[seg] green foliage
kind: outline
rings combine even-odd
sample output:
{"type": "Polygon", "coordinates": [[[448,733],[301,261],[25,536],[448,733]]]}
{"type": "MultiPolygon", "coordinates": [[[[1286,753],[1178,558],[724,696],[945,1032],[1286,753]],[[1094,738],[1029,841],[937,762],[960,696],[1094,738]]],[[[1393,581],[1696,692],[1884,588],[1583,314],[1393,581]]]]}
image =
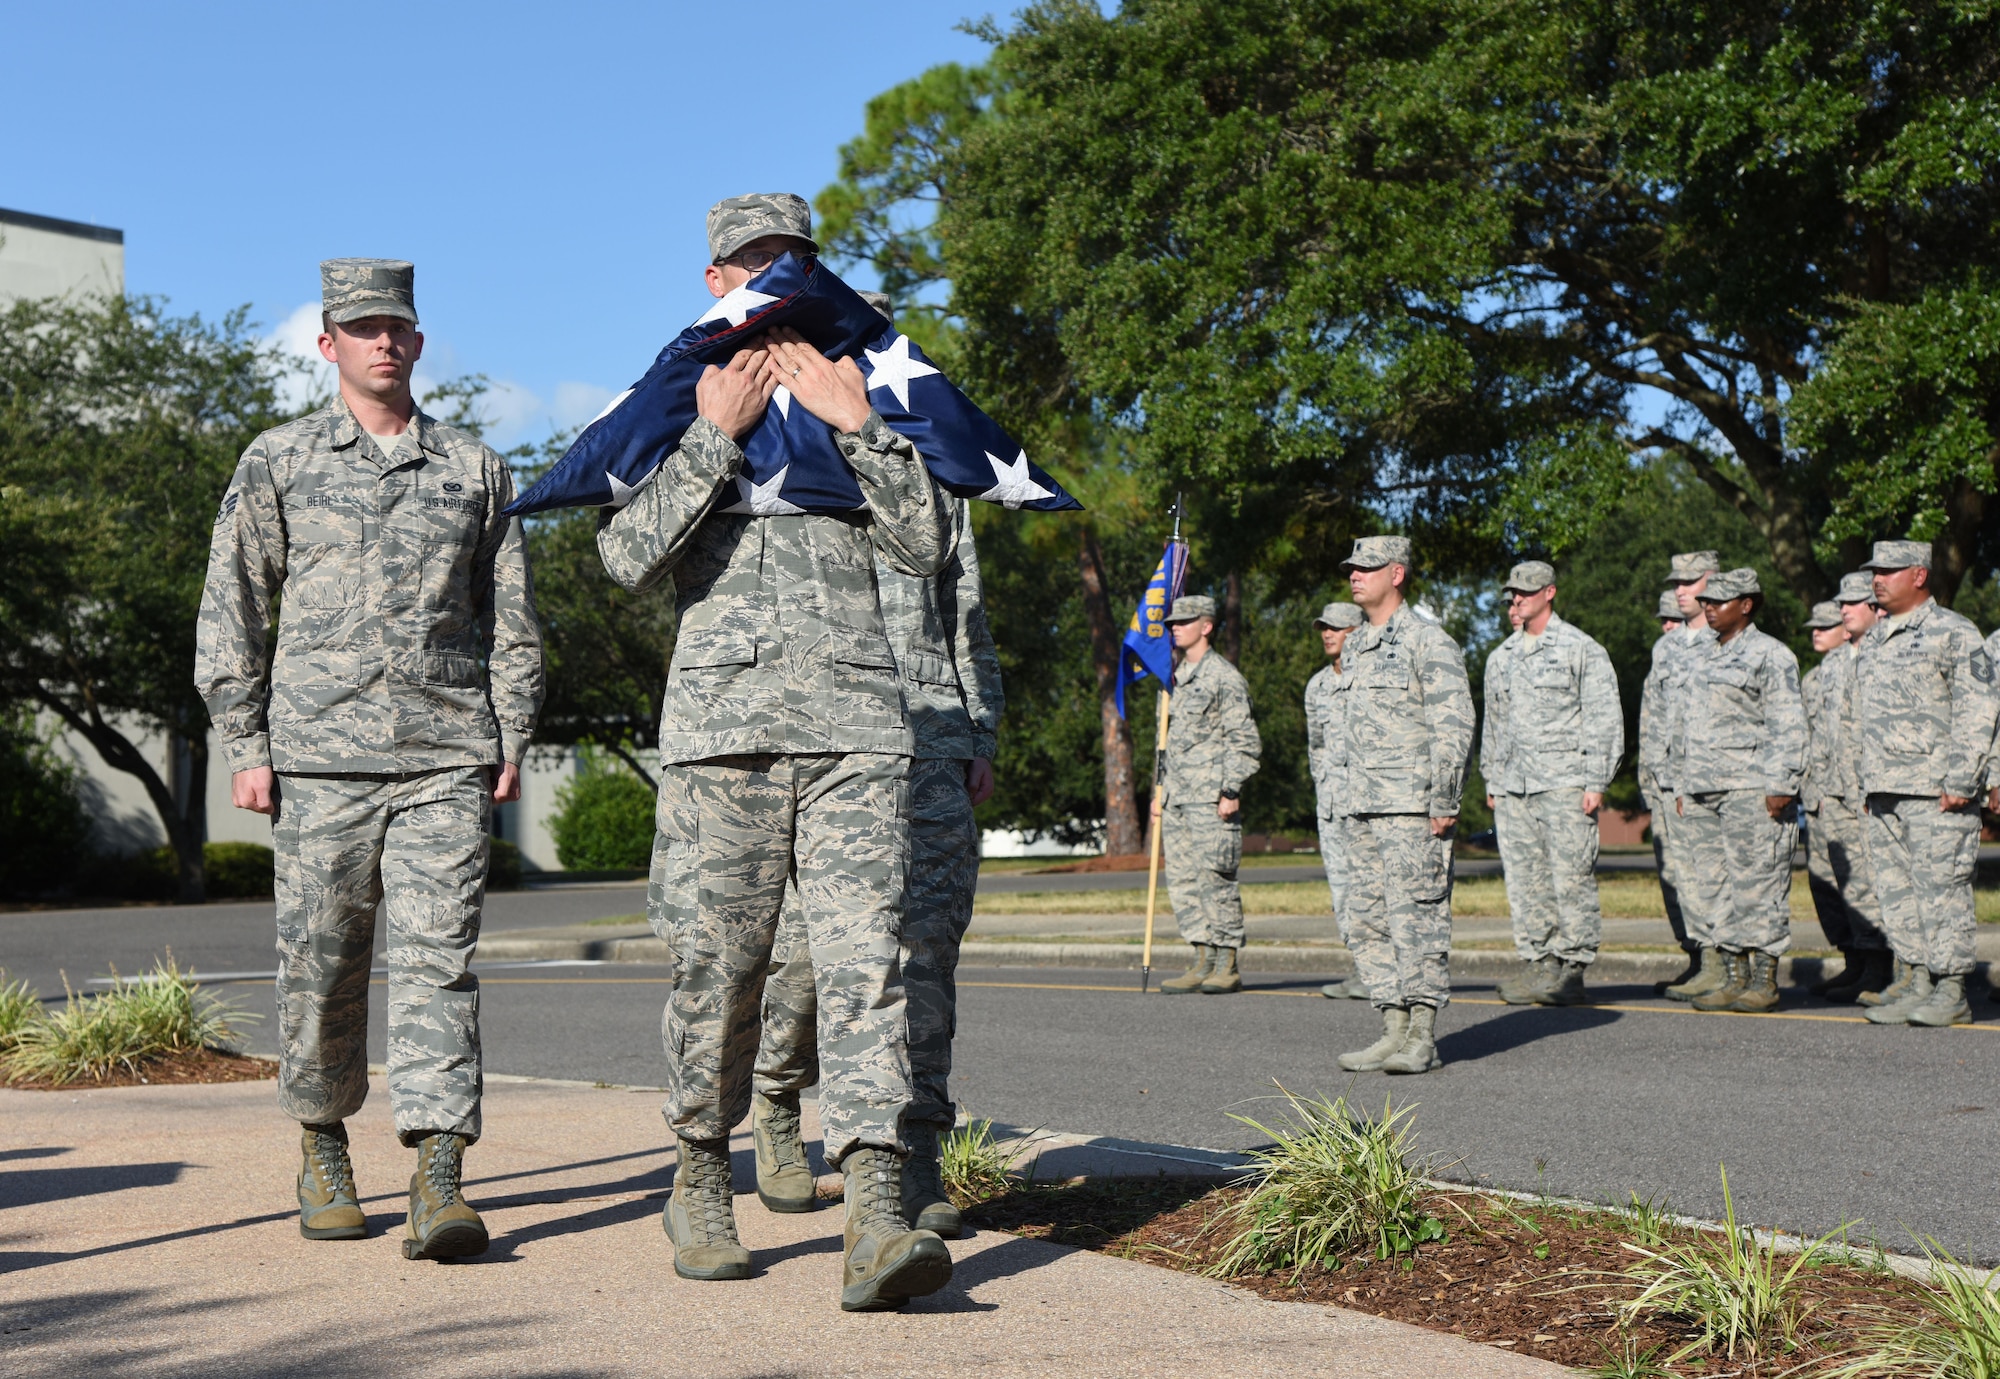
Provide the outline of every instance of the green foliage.
{"type": "Polygon", "coordinates": [[[16,1028],[11,1048],[0,1054],[0,1072],[7,1082],[36,1081],[60,1086],[83,1080],[99,1081],[119,1070],[138,1071],[147,1060],[221,1046],[236,1035],[238,1021],[260,1018],[203,993],[169,955],[146,974],[126,980],[113,971],[113,986],[99,994],[79,994],[71,989],[64,1010],[40,1014],[16,1028]]]}
{"type": "Polygon", "coordinates": [[[995,1141],[992,1122],[983,1118],[951,1129],[940,1142],[940,1166],[943,1183],[954,1202],[962,1208],[991,1200],[1008,1191],[1011,1153],[995,1141]]]}
{"type": "MultiPolygon", "coordinates": [[[[90,865],[88,882],[82,883],[88,893],[135,900],[166,900],[174,898],[179,884],[179,863],[174,848],[163,846],[116,858],[97,859],[90,865]]],[[[274,857],[270,846],[245,842],[209,842],[202,847],[208,899],[247,899],[272,897],[274,888],[274,857]]]]}
{"type": "Polygon", "coordinates": [[[1622,1331],[1618,1335],[1619,1345],[1615,1349],[1606,1342],[1600,1342],[1606,1356],[1605,1363],[1592,1372],[1599,1379],[1672,1379],[1672,1373],[1658,1357],[1664,1346],[1658,1345],[1641,1350],[1635,1338],[1622,1331]]]}
{"type": "Polygon", "coordinates": [[[212,842],[204,845],[204,862],[210,898],[263,898],[272,896],[274,889],[274,856],[271,846],[247,842],[212,842]]]}
{"type": "Polygon", "coordinates": [[[1931,1280],[1916,1300],[1924,1315],[1917,1322],[1887,1315],[1864,1331],[1853,1357],[1829,1374],[1844,1379],[1897,1375],[1902,1379],[2000,1379],[2000,1300],[1986,1271],[1975,1271],[1955,1258],[1933,1238],[1921,1242],[1930,1267],[1931,1280]]]}
{"type": "Polygon", "coordinates": [[[41,1017],[43,1009],[38,994],[24,981],[7,981],[5,969],[0,969],[0,1058],[12,1047],[21,1030],[41,1017]]]}
{"type": "Polygon", "coordinates": [[[34,729],[33,718],[24,712],[8,712],[0,705],[0,895],[30,895],[66,885],[83,856],[89,828],[74,769],[56,755],[34,729]]]}
{"type": "Polygon", "coordinates": [[[1222,1278],[1249,1270],[1263,1273],[1289,1268],[1295,1280],[1307,1267],[1334,1263],[1346,1252],[1364,1248],[1380,1259],[1398,1258],[1444,1236],[1444,1226],[1423,1206],[1430,1192],[1423,1182],[1423,1168],[1410,1162],[1414,1136],[1407,1122],[1412,1109],[1390,1110],[1373,1120],[1351,1113],[1344,1098],[1302,1097],[1279,1088],[1287,1107],[1276,1130],[1244,1116],[1231,1116],[1271,1139],[1271,1147],[1250,1152],[1257,1166],[1245,1180],[1251,1192],[1217,1216],[1214,1227],[1232,1232],[1208,1272],[1222,1278]]]}
{"type": "Polygon", "coordinates": [[[600,769],[591,754],[584,754],[578,774],[556,792],[556,811],[547,822],[563,867],[572,870],[642,869],[649,865],[655,829],[656,791],[623,768],[600,769]]]}
{"type": "Polygon", "coordinates": [[[491,850],[488,881],[488,890],[516,890],[521,886],[523,868],[521,851],[516,844],[503,838],[495,837],[490,840],[491,850]]]}

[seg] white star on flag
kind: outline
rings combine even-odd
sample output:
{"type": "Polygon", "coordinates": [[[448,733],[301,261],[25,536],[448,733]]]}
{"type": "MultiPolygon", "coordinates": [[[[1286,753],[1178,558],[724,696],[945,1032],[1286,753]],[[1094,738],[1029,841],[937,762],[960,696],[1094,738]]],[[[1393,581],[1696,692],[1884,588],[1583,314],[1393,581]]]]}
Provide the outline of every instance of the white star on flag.
{"type": "Polygon", "coordinates": [[[715,306],[697,320],[696,325],[706,324],[726,318],[733,327],[742,325],[752,311],[761,306],[782,300],[778,297],[752,290],[746,285],[732,290],[717,302],[715,306]]]}
{"type": "Polygon", "coordinates": [[[885,387],[891,389],[905,413],[909,410],[909,382],[916,378],[940,374],[938,369],[910,356],[911,341],[906,334],[899,334],[888,350],[881,352],[863,349],[873,369],[867,385],[870,391],[885,387]]]}
{"type": "Polygon", "coordinates": [[[747,512],[752,515],[765,516],[802,514],[806,510],[780,497],[780,493],[789,469],[788,464],[764,484],[754,484],[749,477],[739,474],[735,480],[739,493],[738,501],[720,510],[724,512],[747,512]]]}
{"type": "Polygon", "coordinates": [[[1004,463],[989,452],[985,455],[993,469],[996,481],[994,487],[978,495],[981,500],[999,502],[1011,510],[1017,509],[1024,503],[1052,496],[1052,491],[1042,487],[1031,478],[1025,451],[1022,451],[1016,461],[1010,465],[1004,463]]]}
{"type": "Polygon", "coordinates": [[[636,494],[653,476],[656,470],[643,477],[637,484],[628,484],[606,469],[605,476],[611,489],[611,500],[608,506],[617,509],[621,509],[628,504],[636,494]]]}

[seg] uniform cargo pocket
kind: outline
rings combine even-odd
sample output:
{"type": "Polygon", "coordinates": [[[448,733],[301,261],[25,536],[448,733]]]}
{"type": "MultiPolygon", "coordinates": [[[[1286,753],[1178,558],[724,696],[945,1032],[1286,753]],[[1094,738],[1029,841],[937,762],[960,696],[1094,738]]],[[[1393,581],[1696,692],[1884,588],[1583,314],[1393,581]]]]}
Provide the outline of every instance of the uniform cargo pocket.
{"type": "Polygon", "coordinates": [[[422,672],[424,683],[462,689],[483,688],[482,670],[478,658],[467,654],[448,652],[428,652],[423,655],[422,672]]]}
{"type": "Polygon", "coordinates": [[[905,658],[904,675],[913,682],[954,687],[958,686],[958,676],[951,662],[938,655],[913,652],[905,658]]]}
{"type": "Polygon", "coordinates": [[[1214,870],[1225,875],[1233,875],[1239,870],[1244,839],[1240,823],[1228,823],[1220,830],[1221,835],[1216,841],[1215,855],[1212,864],[1214,870]]]}

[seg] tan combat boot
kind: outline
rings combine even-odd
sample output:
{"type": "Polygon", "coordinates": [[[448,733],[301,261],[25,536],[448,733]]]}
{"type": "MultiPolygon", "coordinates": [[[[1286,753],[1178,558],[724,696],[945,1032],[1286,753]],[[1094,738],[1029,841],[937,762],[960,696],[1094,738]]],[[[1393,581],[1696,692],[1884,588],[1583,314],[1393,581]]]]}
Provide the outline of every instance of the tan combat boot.
{"type": "Polygon", "coordinates": [[[769,1211],[787,1214],[807,1213],[816,1209],[815,1181],[802,1137],[798,1092],[781,1093],[776,1099],[755,1093],[752,1103],[752,1126],[758,1198],[769,1211]]]}
{"type": "Polygon", "coordinates": [[[928,1230],[945,1239],[958,1239],[962,1232],[962,1218],[959,1209],[951,1202],[942,1179],[938,1126],[927,1123],[905,1124],[904,1133],[911,1150],[902,1168],[902,1198],[903,1216],[916,1230],[928,1230]]]}
{"type": "Polygon", "coordinates": [[[1686,952],[1687,965],[1683,972],[1672,978],[1654,984],[1656,995],[1666,995],[1670,987],[1678,986],[1694,979],[1700,971],[1700,950],[1686,952]]]}
{"type": "Polygon", "coordinates": [[[1720,950],[1713,947],[1704,947],[1700,950],[1699,969],[1694,976],[1678,984],[1668,986],[1663,993],[1669,999],[1687,1002],[1721,988],[1727,980],[1727,965],[1720,950]]]}
{"type": "Polygon", "coordinates": [[[1585,964],[1558,961],[1553,979],[1545,986],[1537,989],[1531,994],[1535,1005],[1564,1007],[1585,1004],[1589,1000],[1584,983],[1585,964]]]}
{"type": "Polygon", "coordinates": [[[898,1308],[911,1297],[927,1295],[943,1287],[951,1279],[953,1264],[949,1251],[935,1232],[910,1229],[901,1214],[901,1163],[891,1151],[873,1146],[859,1146],[849,1151],[842,1161],[846,1214],[841,1308],[845,1311],[883,1311],[898,1308]]]}
{"type": "Polygon", "coordinates": [[[1213,958],[1210,972],[1201,982],[1199,988],[1203,994],[1232,994],[1242,991],[1242,982],[1238,966],[1238,949],[1226,947],[1215,947],[1210,950],[1213,958]]]}
{"type": "Polygon", "coordinates": [[[1899,956],[1892,956],[1892,978],[1887,986],[1873,991],[1864,990],[1856,996],[1857,1004],[1873,1007],[1877,1007],[1897,1001],[1907,994],[1915,974],[1915,966],[1906,962],[1899,956]]]}
{"type": "Polygon", "coordinates": [[[1214,951],[1208,945],[1194,944],[1194,962],[1190,969],[1179,977],[1163,980],[1160,986],[1161,992],[1169,994],[1186,994],[1199,991],[1203,981],[1213,969],[1214,951]]]}
{"type": "Polygon", "coordinates": [[[1329,999],[1369,999],[1370,993],[1367,987],[1358,974],[1324,985],[1320,989],[1322,995],[1329,999]]]}
{"type": "Polygon", "coordinates": [[[1939,1027],[1974,1023],[1965,992],[1965,977],[1960,974],[1936,978],[1931,993],[1927,999],[1909,1012],[1907,1023],[1918,1026],[1939,1027]]]}
{"type": "Polygon", "coordinates": [[[1407,1037],[1411,1016],[1409,1008],[1392,1006],[1383,1009],[1384,1032],[1382,1037],[1366,1048],[1340,1055],[1337,1061],[1340,1068],[1351,1072],[1379,1070],[1391,1055],[1401,1048],[1407,1037]]]}
{"type": "Polygon", "coordinates": [[[453,1133],[435,1133],[424,1137],[418,1145],[418,1169],[411,1179],[408,1220],[402,1248],[406,1259],[445,1259],[481,1255],[488,1247],[488,1232],[480,1216],[460,1196],[466,1137],[453,1133]]]}
{"type": "Polygon", "coordinates": [[[1522,968],[1499,981],[1496,993],[1503,1002],[1510,1005],[1536,1004],[1536,993],[1549,987],[1553,980],[1553,970],[1559,967],[1558,961],[1550,954],[1524,963],[1522,968]]]}
{"type": "Polygon", "coordinates": [[[1723,965],[1724,978],[1722,984],[1712,990],[1694,997],[1691,1002],[1694,1009],[1706,1012],[1727,1010],[1744,991],[1749,978],[1749,963],[1747,955],[1719,950],[1723,965]]]}
{"type": "Polygon", "coordinates": [[[1421,1074],[1443,1066],[1435,1044],[1435,1023],[1437,1008],[1419,1003],[1409,1009],[1405,1043],[1382,1062],[1381,1071],[1391,1074],[1421,1074]]]}
{"type": "Polygon", "coordinates": [[[358,1201],[348,1149],[348,1138],[343,1123],[335,1122],[327,1125],[302,1125],[303,1161],[297,1185],[301,1235],[308,1240],[345,1240],[366,1238],[365,1218],[358,1201]]]}
{"type": "Polygon", "coordinates": [[[1745,984],[1736,996],[1724,1009],[1740,1013],[1761,1013],[1776,1009],[1780,999],[1776,984],[1777,957],[1773,954],[1754,950],[1747,954],[1747,973],[1745,984]]]}
{"type": "Polygon", "coordinates": [[[1869,950],[1856,954],[1853,970],[1824,992],[1825,998],[1830,1002],[1844,1004],[1862,1002],[1875,1005],[1881,990],[1891,982],[1892,956],[1885,950],[1869,950]]]}
{"type": "Polygon", "coordinates": [[[1927,967],[1921,964],[1909,964],[1910,980],[1902,993],[1893,1000],[1877,1005],[1867,1012],[1866,1018],[1869,1022],[1884,1025],[1908,1023],[1912,1013],[1927,1003],[1933,994],[1934,986],[1932,975],[1927,967]]]}
{"type": "Polygon", "coordinates": [[[751,1275],[751,1257],[738,1238],[733,1213],[732,1178],[727,1139],[704,1143],[681,1138],[673,1188],[663,1213],[663,1228],[674,1245],[674,1270],[679,1277],[699,1281],[738,1280],[751,1275]]]}

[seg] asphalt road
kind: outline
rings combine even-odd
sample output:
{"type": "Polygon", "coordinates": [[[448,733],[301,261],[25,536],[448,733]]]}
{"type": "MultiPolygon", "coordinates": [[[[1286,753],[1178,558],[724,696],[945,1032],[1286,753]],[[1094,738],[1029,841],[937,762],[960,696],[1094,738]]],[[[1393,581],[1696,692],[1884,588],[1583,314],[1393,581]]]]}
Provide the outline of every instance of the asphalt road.
{"type": "MultiPolygon", "coordinates": [[[[1722,1212],[1718,1164],[1727,1164],[1739,1211],[1761,1224],[1820,1233],[1855,1220],[1854,1237],[1909,1251],[1912,1232],[2000,1263],[2000,1205],[1990,1187],[2000,1163],[2000,1013],[1983,1004],[1981,1026],[1943,1031],[1873,1028],[1842,1009],[1802,1004],[1776,1017],[1697,1016],[1636,990],[1600,992],[1610,1005],[1564,1011],[1497,1006],[1486,984],[1463,986],[1441,1021],[1444,1070],[1415,1080],[1340,1074],[1334,1056],[1373,1037],[1376,1017],[1364,1004],[1321,1000],[1315,979],[1256,979],[1240,998],[1140,997],[1124,974],[1015,968],[963,972],[956,1093],[970,1112],[1007,1124],[1221,1148],[1247,1148],[1267,1138],[1230,1115],[1270,1119],[1274,1081],[1300,1092],[1347,1092],[1362,1109],[1415,1102],[1420,1151],[1436,1156],[1444,1176],[1607,1201],[1654,1196],[1706,1218],[1722,1212]]],[[[664,1079],[658,1029],[667,973],[655,966],[496,964],[481,967],[488,1071],[655,1086],[664,1079]]],[[[269,906],[0,915],[0,964],[49,993],[60,992],[59,967],[78,981],[111,965],[137,971],[170,940],[179,959],[205,972],[269,973],[269,906]]],[[[248,1027],[249,1048],[275,1050],[270,981],[261,975],[217,986],[263,1020],[248,1027]]],[[[633,898],[614,891],[567,900],[629,913],[633,898]]],[[[380,997],[371,1057],[382,1058],[380,997]]]]}

